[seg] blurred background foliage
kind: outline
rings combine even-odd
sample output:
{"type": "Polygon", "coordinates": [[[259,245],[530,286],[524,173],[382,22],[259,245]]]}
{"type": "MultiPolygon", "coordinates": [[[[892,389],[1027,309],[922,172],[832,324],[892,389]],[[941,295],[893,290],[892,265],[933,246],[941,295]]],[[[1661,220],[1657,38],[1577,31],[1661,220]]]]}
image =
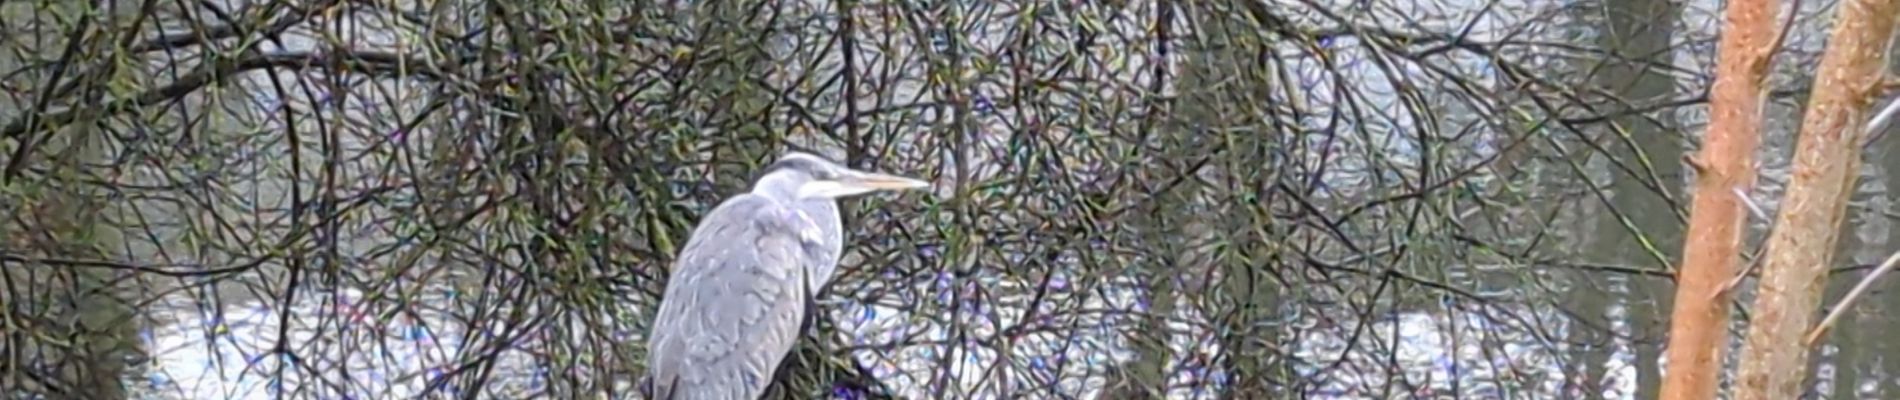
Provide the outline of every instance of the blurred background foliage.
{"type": "MultiPolygon", "coordinates": [[[[1704,0],[1168,1],[837,1],[99,0],[0,2],[0,317],[0,393],[23,398],[629,398],[644,361],[643,335],[672,259],[698,218],[784,149],[810,149],[859,167],[932,179],[934,193],[848,199],[845,266],[820,300],[822,320],[782,369],[771,398],[1167,398],[1652,397],[1690,177],[1679,161],[1703,126],[1718,3],[1704,0]]],[[[1802,2],[1775,72],[1757,204],[1772,213],[1800,105],[1831,2],[1802,2]]],[[[1871,305],[1832,333],[1815,391],[1838,396],[1892,394],[1900,350],[1874,333],[1900,326],[1871,305]]],[[[1890,245],[1892,163],[1868,162],[1849,225],[1847,282],[1890,245]]]]}

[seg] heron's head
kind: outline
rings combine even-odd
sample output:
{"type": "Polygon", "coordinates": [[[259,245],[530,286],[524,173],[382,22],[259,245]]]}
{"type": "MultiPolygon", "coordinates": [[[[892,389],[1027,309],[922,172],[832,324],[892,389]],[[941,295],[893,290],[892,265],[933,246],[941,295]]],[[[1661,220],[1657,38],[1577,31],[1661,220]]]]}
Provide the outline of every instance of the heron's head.
{"type": "Polygon", "coordinates": [[[801,199],[834,199],[882,191],[894,191],[929,187],[929,182],[895,175],[855,170],[815,155],[801,152],[790,152],[768,166],[755,186],[755,191],[762,189],[783,193],[801,199]]]}

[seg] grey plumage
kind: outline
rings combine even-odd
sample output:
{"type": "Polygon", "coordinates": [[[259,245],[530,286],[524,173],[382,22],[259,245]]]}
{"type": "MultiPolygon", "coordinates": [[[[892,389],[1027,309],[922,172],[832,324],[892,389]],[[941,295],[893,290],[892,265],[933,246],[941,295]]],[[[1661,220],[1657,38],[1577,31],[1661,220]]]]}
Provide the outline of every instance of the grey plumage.
{"type": "Polygon", "coordinates": [[[727,199],[702,218],[676,260],[649,339],[648,371],[645,379],[650,398],[677,400],[749,400],[758,398],[770,383],[775,369],[795,344],[811,297],[832,277],[842,250],[843,234],[835,202],[837,198],[878,191],[926,187],[924,182],[895,176],[855,171],[806,153],[789,153],[768,167],[749,192],[727,199]]]}

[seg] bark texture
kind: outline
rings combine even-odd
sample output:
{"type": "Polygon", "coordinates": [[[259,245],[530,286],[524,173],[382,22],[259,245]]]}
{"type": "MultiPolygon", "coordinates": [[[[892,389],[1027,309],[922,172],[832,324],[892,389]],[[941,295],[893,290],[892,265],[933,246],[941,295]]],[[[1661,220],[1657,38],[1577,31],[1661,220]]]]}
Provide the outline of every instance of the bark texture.
{"type": "Polygon", "coordinates": [[[1747,332],[1736,395],[1737,399],[1797,399],[1806,374],[1807,349],[1802,339],[1814,319],[1827,266],[1832,259],[1848,197],[1858,175],[1864,127],[1870,102],[1879,90],[1880,77],[1884,76],[1886,50],[1893,33],[1899,0],[1847,0],[1841,4],[1805,115],[1794,158],[1793,173],[1776,222],[1776,231],[1769,237],[1768,252],[1754,306],[1754,317],[1747,332]]]}
{"type": "Polygon", "coordinates": [[[1769,0],[1730,0],[1725,11],[1725,23],[1718,47],[1717,76],[1711,91],[1711,119],[1698,154],[1688,161],[1697,172],[1688,232],[1684,242],[1684,260],[1677,274],[1677,290],[1673,305],[1667,356],[1670,364],[1662,386],[1662,399],[1715,399],[1723,352],[1727,342],[1728,294],[1722,292],[1723,283],[1732,276],[1740,260],[1740,247],[1746,214],[1745,203],[1735,193],[1748,193],[1757,177],[1753,167],[1762,119],[1763,93],[1761,89],[1775,42],[1776,3],[1769,0]]]}

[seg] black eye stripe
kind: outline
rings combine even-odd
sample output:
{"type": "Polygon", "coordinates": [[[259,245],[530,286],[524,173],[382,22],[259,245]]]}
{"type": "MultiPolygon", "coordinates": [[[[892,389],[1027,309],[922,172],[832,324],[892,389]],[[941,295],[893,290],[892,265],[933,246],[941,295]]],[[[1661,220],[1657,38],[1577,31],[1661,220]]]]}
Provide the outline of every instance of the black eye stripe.
{"type": "Polygon", "coordinates": [[[781,170],[797,170],[810,171],[814,169],[809,166],[809,161],[801,159],[787,159],[777,161],[767,166],[758,176],[762,177],[781,170]]]}
{"type": "Polygon", "coordinates": [[[830,169],[821,164],[815,155],[803,155],[799,156],[790,156],[782,158],[770,164],[756,176],[763,177],[782,169],[787,169],[800,170],[819,178],[827,178],[832,175],[830,169]]]}

